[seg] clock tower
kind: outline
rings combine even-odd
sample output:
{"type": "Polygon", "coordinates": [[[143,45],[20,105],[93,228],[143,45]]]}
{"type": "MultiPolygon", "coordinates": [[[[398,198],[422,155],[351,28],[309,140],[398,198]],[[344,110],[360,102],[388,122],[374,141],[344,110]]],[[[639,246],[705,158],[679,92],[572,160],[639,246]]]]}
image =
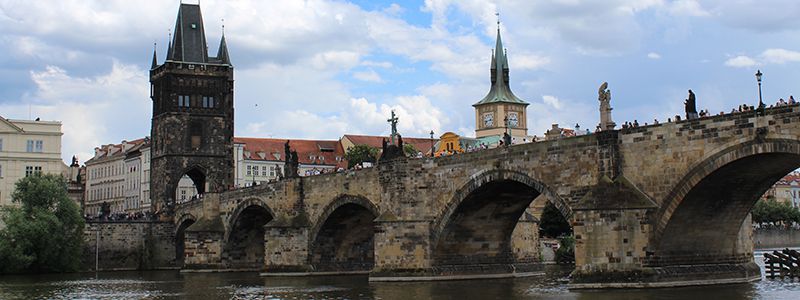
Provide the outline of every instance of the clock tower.
{"type": "Polygon", "coordinates": [[[498,24],[496,46],[492,56],[490,69],[491,79],[491,88],[487,95],[481,100],[473,105],[475,109],[476,123],[476,138],[491,136],[501,136],[507,131],[513,137],[527,137],[527,122],[526,109],[529,104],[514,95],[510,88],[509,81],[509,70],[507,54],[503,48],[500,32],[499,23],[498,24]]]}

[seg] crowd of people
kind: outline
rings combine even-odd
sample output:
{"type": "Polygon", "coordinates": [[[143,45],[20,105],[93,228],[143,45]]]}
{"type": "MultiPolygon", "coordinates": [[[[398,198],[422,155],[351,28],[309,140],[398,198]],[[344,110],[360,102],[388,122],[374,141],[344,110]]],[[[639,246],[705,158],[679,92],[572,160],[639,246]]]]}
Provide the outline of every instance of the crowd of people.
{"type": "MultiPolygon", "coordinates": [[[[799,104],[798,103],[791,94],[787,100],[781,98],[774,104],[765,108],[770,108],[787,106],[799,104]]],[[[730,112],[730,114],[748,112],[754,111],[759,108],[754,106],[746,104],[741,104],[737,108],[733,108],[730,112]]],[[[622,124],[622,129],[635,128],[640,126],[638,120],[634,120],[632,123],[627,121],[622,124]]],[[[700,118],[704,118],[713,116],[708,109],[703,109],[698,112],[697,115],[700,118]]],[[[674,121],[678,122],[682,120],[681,115],[675,115],[674,118],[667,118],[667,123],[670,123],[674,121]]],[[[653,125],[660,124],[658,119],[654,119],[653,125]]],[[[724,111],[717,114],[720,116],[725,115],[724,111]]],[[[644,123],[643,127],[644,126],[648,126],[648,123],[644,123]]],[[[599,125],[598,128],[599,131],[599,125]]]]}

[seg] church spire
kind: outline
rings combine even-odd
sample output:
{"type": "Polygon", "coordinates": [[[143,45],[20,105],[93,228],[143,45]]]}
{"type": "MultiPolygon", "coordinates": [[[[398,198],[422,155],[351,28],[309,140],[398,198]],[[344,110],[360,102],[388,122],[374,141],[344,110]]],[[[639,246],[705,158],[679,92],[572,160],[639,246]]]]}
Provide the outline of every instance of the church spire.
{"type": "Polygon", "coordinates": [[[515,96],[511,90],[509,84],[509,69],[507,57],[507,54],[503,46],[500,30],[500,23],[498,18],[497,27],[496,43],[493,51],[490,69],[492,87],[489,92],[482,100],[472,106],[475,106],[489,103],[500,102],[523,104],[527,105],[528,103],[515,96]]]}

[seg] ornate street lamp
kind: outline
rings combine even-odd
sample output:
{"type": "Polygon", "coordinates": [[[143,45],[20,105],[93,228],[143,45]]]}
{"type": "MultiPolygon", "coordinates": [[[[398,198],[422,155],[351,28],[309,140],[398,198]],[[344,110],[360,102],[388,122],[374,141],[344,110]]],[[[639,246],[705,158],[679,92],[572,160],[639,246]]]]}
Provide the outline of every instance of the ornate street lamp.
{"type": "Polygon", "coordinates": [[[434,135],[434,131],[432,130],[430,131],[430,135],[431,153],[431,157],[434,157],[434,145],[433,141],[434,135]]]}
{"type": "Polygon", "coordinates": [[[759,101],[758,110],[763,111],[765,107],[765,105],[763,102],[761,89],[761,85],[763,73],[760,72],[760,68],[755,75],[758,83],[759,95],[759,101]]]}

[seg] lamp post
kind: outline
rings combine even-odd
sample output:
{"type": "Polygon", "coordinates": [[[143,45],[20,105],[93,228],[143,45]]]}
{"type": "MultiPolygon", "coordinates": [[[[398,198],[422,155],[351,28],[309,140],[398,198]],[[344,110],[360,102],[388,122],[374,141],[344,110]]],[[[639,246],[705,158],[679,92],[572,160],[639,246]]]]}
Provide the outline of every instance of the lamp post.
{"type": "Polygon", "coordinates": [[[763,73],[760,72],[760,68],[755,75],[758,83],[759,97],[759,101],[758,110],[763,111],[765,107],[765,105],[763,102],[762,96],[761,85],[763,73]]]}
{"type": "Polygon", "coordinates": [[[432,130],[430,131],[430,135],[431,153],[431,157],[434,157],[434,145],[433,141],[434,135],[434,131],[432,130]]]}

